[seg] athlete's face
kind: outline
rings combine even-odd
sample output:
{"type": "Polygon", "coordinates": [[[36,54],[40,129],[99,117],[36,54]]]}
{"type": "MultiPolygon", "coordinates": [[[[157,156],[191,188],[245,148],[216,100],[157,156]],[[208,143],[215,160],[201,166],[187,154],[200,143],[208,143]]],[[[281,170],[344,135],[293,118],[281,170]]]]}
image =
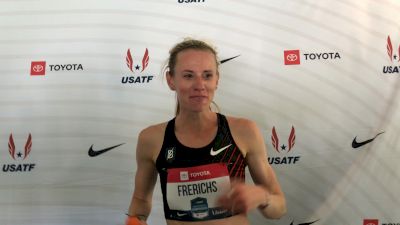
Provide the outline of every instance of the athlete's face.
{"type": "Polygon", "coordinates": [[[212,52],[203,50],[188,49],[177,54],[176,64],[174,70],[174,74],[167,74],[167,78],[168,84],[171,89],[176,91],[181,110],[197,111],[198,112],[205,110],[209,110],[210,104],[213,99],[215,91],[217,87],[219,77],[216,63],[215,56],[212,52]]]}

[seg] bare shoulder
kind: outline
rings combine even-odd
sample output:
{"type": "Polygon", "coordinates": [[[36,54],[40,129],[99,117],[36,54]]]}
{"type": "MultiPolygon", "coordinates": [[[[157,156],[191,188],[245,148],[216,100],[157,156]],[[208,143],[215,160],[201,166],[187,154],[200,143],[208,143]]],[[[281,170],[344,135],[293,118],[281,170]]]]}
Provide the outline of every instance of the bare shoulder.
{"type": "Polygon", "coordinates": [[[238,146],[241,150],[244,156],[245,156],[253,149],[255,144],[259,144],[262,140],[261,133],[257,125],[254,121],[244,118],[235,117],[229,116],[227,116],[228,123],[232,134],[233,138],[238,146]]]}
{"type": "Polygon", "coordinates": [[[158,138],[163,138],[165,131],[165,127],[166,129],[167,122],[162,122],[164,123],[161,123],[149,126],[143,129],[139,134],[139,138],[144,141],[149,141],[153,142],[154,141],[158,138]]]}
{"type": "Polygon", "coordinates": [[[233,132],[240,135],[241,136],[246,136],[253,135],[258,132],[258,128],[256,123],[253,121],[246,118],[237,117],[227,116],[228,123],[231,130],[233,132]]]}
{"type": "Polygon", "coordinates": [[[139,134],[137,148],[137,154],[144,157],[150,157],[154,162],[163,144],[165,130],[167,123],[168,122],[166,122],[158,124],[152,125],[143,129],[139,134]]]}

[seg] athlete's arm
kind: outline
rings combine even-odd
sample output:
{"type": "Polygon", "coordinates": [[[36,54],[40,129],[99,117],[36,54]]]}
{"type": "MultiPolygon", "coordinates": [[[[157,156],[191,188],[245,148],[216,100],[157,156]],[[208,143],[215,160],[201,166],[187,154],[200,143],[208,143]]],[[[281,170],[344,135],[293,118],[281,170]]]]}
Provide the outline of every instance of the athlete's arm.
{"type": "Polygon", "coordinates": [[[249,121],[249,132],[247,138],[249,146],[246,156],[246,160],[248,165],[249,171],[255,184],[259,187],[263,187],[263,191],[257,192],[262,194],[258,197],[263,200],[258,207],[262,213],[265,217],[273,219],[277,219],[283,216],[286,212],[286,205],[285,198],[273,169],[270,165],[267,160],[267,152],[264,140],[260,131],[257,126],[254,122],[249,121]]]}
{"type": "Polygon", "coordinates": [[[156,148],[154,137],[157,136],[152,128],[147,128],[140,133],[138,138],[138,142],[136,152],[136,157],[137,169],[135,177],[135,185],[133,194],[128,212],[128,215],[138,217],[141,221],[146,221],[150,213],[152,205],[152,197],[155,184],[157,180],[157,173],[155,165],[154,156],[154,148],[156,148]]]}
{"type": "Polygon", "coordinates": [[[245,119],[231,118],[230,121],[230,127],[235,141],[245,157],[251,175],[255,184],[255,185],[234,182],[231,190],[227,195],[221,197],[220,202],[226,208],[231,210],[235,213],[246,213],[253,209],[258,208],[266,218],[280,218],[285,214],[286,210],[285,198],[272,168],[267,161],[267,157],[265,143],[261,134],[257,126],[254,122],[245,119]]]}

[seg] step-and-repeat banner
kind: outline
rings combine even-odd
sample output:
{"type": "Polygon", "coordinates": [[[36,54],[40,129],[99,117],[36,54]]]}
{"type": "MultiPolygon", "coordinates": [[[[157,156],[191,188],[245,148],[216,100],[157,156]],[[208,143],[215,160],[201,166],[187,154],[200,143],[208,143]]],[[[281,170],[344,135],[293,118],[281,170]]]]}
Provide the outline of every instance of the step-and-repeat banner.
{"type": "MultiPolygon", "coordinates": [[[[0,4],[0,225],[119,225],[123,223],[133,190],[135,168],[135,148],[139,131],[152,124],[169,120],[174,116],[175,96],[167,87],[165,78],[161,72],[171,46],[185,37],[199,38],[217,45],[220,60],[236,57],[222,64],[219,89],[215,100],[224,114],[248,118],[256,121],[262,132],[268,149],[268,160],[275,170],[287,198],[288,214],[279,220],[266,220],[257,210],[249,214],[250,224],[293,225],[400,225],[400,105],[400,2],[396,0],[328,0],[324,1],[308,0],[165,0],[95,1],[3,0],[0,4]]],[[[160,187],[157,183],[149,224],[165,224],[160,187]]]]}

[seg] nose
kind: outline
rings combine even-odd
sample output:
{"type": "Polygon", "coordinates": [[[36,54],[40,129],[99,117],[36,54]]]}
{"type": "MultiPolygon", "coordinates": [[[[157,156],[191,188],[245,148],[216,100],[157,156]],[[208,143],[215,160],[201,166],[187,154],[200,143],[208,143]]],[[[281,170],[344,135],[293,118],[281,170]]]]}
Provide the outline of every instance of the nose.
{"type": "Polygon", "coordinates": [[[200,91],[205,90],[205,83],[204,79],[201,76],[197,76],[194,82],[194,88],[195,90],[200,91]]]}

